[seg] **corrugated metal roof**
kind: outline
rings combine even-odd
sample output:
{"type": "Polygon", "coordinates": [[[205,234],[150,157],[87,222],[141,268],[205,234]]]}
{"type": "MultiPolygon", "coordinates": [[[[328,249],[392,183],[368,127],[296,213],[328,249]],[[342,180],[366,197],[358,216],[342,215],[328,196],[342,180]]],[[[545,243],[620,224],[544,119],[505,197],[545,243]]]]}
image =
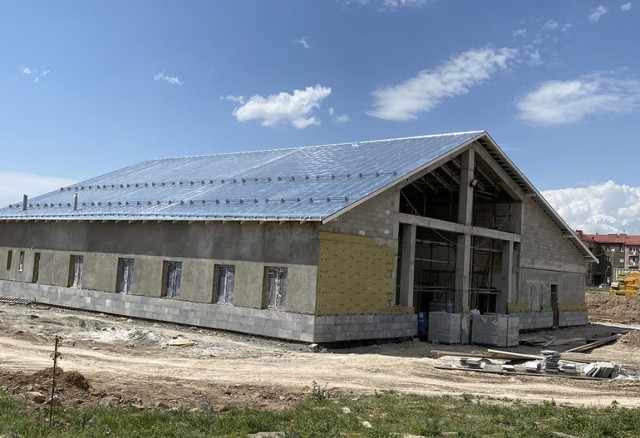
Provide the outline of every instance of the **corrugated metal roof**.
{"type": "Polygon", "coordinates": [[[35,220],[185,220],[200,221],[223,220],[281,220],[320,221],[399,181],[417,169],[483,135],[483,131],[470,132],[262,151],[152,160],[133,165],[29,200],[27,209],[23,211],[21,202],[0,209],[0,219],[35,220]],[[74,211],[74,194],[78,194],[78,209],[74,211]]]}

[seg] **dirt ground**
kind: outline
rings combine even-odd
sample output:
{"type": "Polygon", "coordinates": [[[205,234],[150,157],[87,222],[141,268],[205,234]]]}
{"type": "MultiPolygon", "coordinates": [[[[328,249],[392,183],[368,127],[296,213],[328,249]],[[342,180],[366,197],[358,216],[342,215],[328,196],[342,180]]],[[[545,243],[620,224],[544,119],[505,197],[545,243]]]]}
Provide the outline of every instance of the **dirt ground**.
{"type": "MultiPolygon", "coordinates": [[[[623,364],[630,377],[595,381],[575,380],[560,377],[508,376],[437,369],[459,363],[459,358],[433,354],[434,349],[458,352],[483,351],[484,347],[433,345],[418,340],[345,348],[328,348],[315,353],[306,345],[225,332],[43,306],[0,303],[0,389],[21,396],[35,404],[46,402],[50,397],[53,341],[55,334],[62,337],[58,398],[62,404],[79,406],[93,404],[169,409],[182,408],[220,411],[235,407],[248,406],[271,409],[281,409],[307,395],[314,382],[329,389],[330,394],[354,397],[383,390],[434,395],[469,393],[482,396],[515,398],[535,402],[547,400],[576,405],[609,405],[614,399],[623,406],[640,406],[640,332],[629,332],[615,344],[597,349],[585,357],[610,360],[623,364]],[[170,346],[166,344],[185,342],[186,346],[170,346]]],[[[534,335],[567,339],[579,337],[593,339],[617,332],[628,332],[634,326],[620,326],[636,323],[639,313],[627,309],[639,308],[640,298],[636,301],[602,294],[589,294],[588,301],[592,322],[589,326],[540,332],[534,335]],[[607,324],[595,323],[603,318],[607,324]]],[[[523,346],[509,351],[539,354],[541,347],[523,346]]],[[[575,345],[551,347],[562,351],[575,345]]]]}

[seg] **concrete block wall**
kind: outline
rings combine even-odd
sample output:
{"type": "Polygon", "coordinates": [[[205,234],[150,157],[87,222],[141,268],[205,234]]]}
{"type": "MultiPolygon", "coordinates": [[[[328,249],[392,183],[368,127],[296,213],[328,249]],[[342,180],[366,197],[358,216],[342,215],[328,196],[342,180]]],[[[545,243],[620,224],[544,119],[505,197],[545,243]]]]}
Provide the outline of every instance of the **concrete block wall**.
{"type": "Polygon", "coordinates": [[[585,310],[578,310],[574,311],[561,311],[559,314],[559,325],[562,327],[573,326],[586,325],[588,322],[588,312],[585,310]]]}
{"type": "Polygon", "coordinates": [[[520,330],[527,330],[543,328],[548,328],[553,326],[553,312],[510,312],[509,315],[514,316],[519,318],[520,324],[520,330]]]}
{"type": "MultiPolygon", "coordinates": [[[[546,322],[552,306],[551,299],[551,284],[558,286],[558,302],[560,310],[585,311],[585,280],[586,265],[584,257],[566,235],[532,199],[527,199],[524,206],[522,241],[520,245],[520,256],[519,281],[515,293],[507,307],[514,307],[525,313],[538,314],[529,318],[532,322],[523,324],[532,328],[540,328],[546,322]]],[[[580,325],[581,318],[568,318],[569,325],[580,325]]],[[[552,326],[552,320],[547,326],[552,326]]]]}
{"type": "Polygon", "coordinates": [[[373,238],[376,244],[386,246],[397,250],[398,240],[398,227],[399,195],[397,190],[388,190],[355,207],[338,218],[319,227],[321,231],[373,238]]]}
{"type": "Polygon", "coordinates": [[[314,342],[331,342],[359,340],[392,339],[396,338],[413,337],[417,335],[417,314],[365,314],[363,315],[346,315],[316,316],[314,323],[314,342]]]}
{"type": "Polygon", "coordinates": [[[398,338],[415,336],[417,332],[416,314],[317,316],[306,314],[240,307],[221,304],[190,302],[181,300],[117,294],[107,292],[0,280],[0,295],[34,300],[40,303],[134,317],[226,330],[303,342],[320,342],[325,343],[354,340],[398,338]]]}
{"type": "Polygon", "coordinates": [[[586,270],[586,265],[584,257],[570,240],[571,239],[563,235],[567,233],[558,227],[549,217],[532,199],[528,198],[524,204],[523,225],[520,257],[522,266],[527,268],[562,272],[571,272],[583,274],[583,280],[586,270]]]}

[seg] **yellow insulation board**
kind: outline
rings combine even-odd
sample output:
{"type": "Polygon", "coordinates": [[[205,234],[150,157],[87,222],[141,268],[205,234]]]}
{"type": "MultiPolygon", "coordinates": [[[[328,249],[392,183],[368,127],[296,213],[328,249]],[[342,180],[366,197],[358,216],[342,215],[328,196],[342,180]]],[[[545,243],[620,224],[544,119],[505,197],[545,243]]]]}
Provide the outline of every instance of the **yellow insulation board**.
{"type": "Polygon", "coordinates": [[[370,313],[395,313],[389,303],[395,302],[395,282],[392,277],[395,261],[395,250],[385,246],[377,245],[371,238],[333,233],[321,232],[319,236],[320,242],[320,255],[318,269],[318,292],[316,304],[316,314],[323,315],[357,314],[370,313]]]}

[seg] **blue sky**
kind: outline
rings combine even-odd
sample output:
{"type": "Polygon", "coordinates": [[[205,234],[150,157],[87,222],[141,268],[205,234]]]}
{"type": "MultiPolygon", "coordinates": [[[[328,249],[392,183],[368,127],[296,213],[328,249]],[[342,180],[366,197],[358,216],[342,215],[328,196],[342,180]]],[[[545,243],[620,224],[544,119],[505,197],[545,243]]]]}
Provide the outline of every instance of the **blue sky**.
{"type": "Polygon", "coordinates": [[[0,2],[0,150],[0,204],[19,201],[23,192],[31,196],[147,159],[485,129],[571,225],[589,232],[640,232],[640,190],[637,161],[640,101],[640,2],[617,1],[333,0],[282,1],[246,0],[190,1],[31,1],[0,2]]]}

